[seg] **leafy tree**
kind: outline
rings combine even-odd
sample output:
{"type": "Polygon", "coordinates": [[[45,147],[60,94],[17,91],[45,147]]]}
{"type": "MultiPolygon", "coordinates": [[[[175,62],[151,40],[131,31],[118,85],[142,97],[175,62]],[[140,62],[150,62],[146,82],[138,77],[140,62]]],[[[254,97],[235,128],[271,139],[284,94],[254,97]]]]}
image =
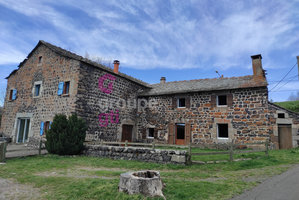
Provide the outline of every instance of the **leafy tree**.
{"type": "Polygon", "coordinates": [[[46,148],[49,153],[57,154],[62,155],[75,155],[80,153],[83,149],[83,143],[85,139],[87,127],[85,121],[82,119],[77,117],[76,113],[72,115],[67,119],[66,115],[61,114],[57,114],[54,118],[52,125],[51,123],[51,128],[47,131],[46,136],[47,141],[46,142],[46,148]]]}

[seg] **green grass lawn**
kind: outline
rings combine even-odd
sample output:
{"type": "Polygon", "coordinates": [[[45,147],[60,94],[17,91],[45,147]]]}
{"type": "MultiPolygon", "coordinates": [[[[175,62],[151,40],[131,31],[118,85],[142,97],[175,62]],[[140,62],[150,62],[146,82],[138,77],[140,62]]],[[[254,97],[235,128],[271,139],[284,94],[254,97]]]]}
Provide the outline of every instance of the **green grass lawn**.
{"type": "MultiPolygon", "coordinates": [[[[118,192],[119,175],[124,172],[135,170],[142,170],[146,169],[157,170],[161,172],[162,179],[166,186],[163,191],[167,199],[229,199],[234,195],[242,193],[246,189],[253,187],[266,178],[286,171],[293,164],[299,164],[299,149],[291,150],[276,150],[270,151],[270,156],[266,158],[262,152],[257,159],[228,163],[186,166],[180,165],[166,165],[133,161],[117,160],[80,156],[63,156],[49,155],[7,160],[6,165],[0,165],[0,177],[13,179],[22,184],[31,185],[39,189],[43,199],[145,199],[142,195],[135,195],[132,196],[118,192]]],[[[161,198],[150,198],[153,199],[163,199],[161,198]]]]}
{"type": "Polygon", "coordinates": [[[282,107],[295,112],[299,112],[299,101],[288,101],[284,102],[278,102],[274,103],[282,107]]]}

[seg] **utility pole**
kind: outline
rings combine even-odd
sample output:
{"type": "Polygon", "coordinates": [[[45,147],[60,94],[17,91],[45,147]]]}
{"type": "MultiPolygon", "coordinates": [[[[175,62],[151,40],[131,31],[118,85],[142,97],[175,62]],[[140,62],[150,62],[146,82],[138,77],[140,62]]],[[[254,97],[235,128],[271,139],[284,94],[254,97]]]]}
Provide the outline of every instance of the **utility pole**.
{"type": "Polygon", "coordinates": [[[299,78],[299,56],[297,56],[297,60],[298,68],[298,80],[299,78]]]}

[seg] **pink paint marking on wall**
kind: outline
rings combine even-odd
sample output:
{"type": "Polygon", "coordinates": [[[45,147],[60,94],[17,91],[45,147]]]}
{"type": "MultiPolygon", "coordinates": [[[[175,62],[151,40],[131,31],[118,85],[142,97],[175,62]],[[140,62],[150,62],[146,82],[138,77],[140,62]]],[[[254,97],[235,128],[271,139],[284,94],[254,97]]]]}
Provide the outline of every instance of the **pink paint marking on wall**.
{"type": "Polygon", "coordinates": [[[104,75],[99,78],[99,83],[98,81],[99,88],[101,91],[107,94],[108,94],[112,93],[113,89],[113,84],[116,79],[116,77],[112,75],[107,73],[107,74],[104,75]],[[108,86],[107,89],[104,85],[104,82],[107,80],[109,80],[108,86]]]}
{"type": "Polygon", "coordinates": [[[115,113],[111,110],[110,113],[101,113],[99,116],[99,125],[102,127],[107,127],[109,123],[109,119],[110,119],[110,123],[118,123],[119,121],[119,110],[116,110],[115,113]]]}

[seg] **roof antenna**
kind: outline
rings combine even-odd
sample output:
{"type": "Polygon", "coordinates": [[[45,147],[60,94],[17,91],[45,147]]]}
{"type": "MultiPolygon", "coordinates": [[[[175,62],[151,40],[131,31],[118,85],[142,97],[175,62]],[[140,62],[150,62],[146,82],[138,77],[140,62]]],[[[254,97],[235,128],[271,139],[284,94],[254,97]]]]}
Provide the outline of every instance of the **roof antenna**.
{"type": "Polygon", "coordinates": [[[222,77],[217,70],[215,71],[219,76],[220,79],[222,77]]]}

